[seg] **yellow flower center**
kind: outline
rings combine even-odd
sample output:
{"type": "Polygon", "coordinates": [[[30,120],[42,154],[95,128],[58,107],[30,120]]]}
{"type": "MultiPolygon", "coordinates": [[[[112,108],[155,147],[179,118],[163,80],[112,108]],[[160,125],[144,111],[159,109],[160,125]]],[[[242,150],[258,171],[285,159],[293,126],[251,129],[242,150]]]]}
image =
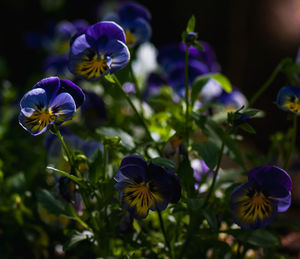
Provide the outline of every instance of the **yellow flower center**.
{"type": "Polygon", "coordinates": [[[123,196],[123,201],[127,203],[130,207],[136,207],[136,211],[137,213],[140,217],[144,217],[147,215],[149,208],[153,208],[154,207],[156,202],[159,202],[163,200],[163,197],[158,193],[152,190],[151,190],[149,182],[136,183],[132,181],[131,182],[125,189],[124,187],[123,196]]]}
{"type": "Polygon", "coordinates": [[[247,221],[255,221],[258,217],[261,221],[262,220],[267,217],[267,218],[271,216],[273,208],[270,199],[265,196],[262,192],[257,192],[256,190],[253,194],[246,196],[241,205],[241,207],[240,214],[241,212],[243,218],[247,221]]]}
{"type": "Polygon", "coordinates": [[[127,45],[129,46],[133,45],[136,41],[136,36],[129,30],[125,30],[126,42],[127,45]]]}
{"type": "Polygon", "coordinates": [[[77,73],[82,76],[88,79],[99,77],[109,69],[108,65],[107,64],[107,59],[102,55],[98,55],[96,54],[91,57],[85,57],[83,62],[78,63],[78,64],[76,68],[77,73]]]}
{"type": "Polygon", "coordinates": [[[289,110],[293,112],[300,113],[300,101],[297,97],[293,96],[294,97],[290,97],[288,101],[284,104],[285,107],[289,109],[289,110]]]}

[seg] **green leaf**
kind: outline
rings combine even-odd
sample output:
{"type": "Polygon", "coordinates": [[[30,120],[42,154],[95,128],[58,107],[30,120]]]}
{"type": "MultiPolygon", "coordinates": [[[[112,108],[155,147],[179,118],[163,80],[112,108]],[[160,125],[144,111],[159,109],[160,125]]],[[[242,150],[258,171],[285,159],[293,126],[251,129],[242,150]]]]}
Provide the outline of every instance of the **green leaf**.
{"type": "Polygon", "coordinates": [[[52,170],[70,179],[79,185],[83,186],[81,185],[83,185],[82,181],[83,180],[75,176],[61,170],[51,167],[48,166],[47,169],[52,170]]]}
{"type": "Polygon", "coordinates": [[[279,237],[273,233],[267,230],[263,229],[260,229],[256,230],[252,230],[254,231],[248,230],[249,231],[243,230],[230,230],[229,233],[236,237],[239,240],[246,243],[259,247],[267,248],[270,247],[279,246],[281,243],[279,237]]]}
{"type": "Polygon", "coordinates": [[[72,232],[74,233],[71,237],[69,241],[63,246],[64,250],[66,251],[72,248],[77,245],[81,242],[85,240],[89,240],[94,236],[92,232],[86,231],[81,232],[77,231],[72,232]]]}
{"type": "Polygon", "coordinates": [[[222,74],[218,73],[214,74],[211,74],[211,78],[212,78],[219,83],[226,92],[230,93],[232,90],[232,86],[228,78],[222,74]]]}
{"type": "Polygon", "coordinates": [[[210,227],[216,230],[218,229],[218,223],[215,213],[214,214],[213,210],[207,209],[202,211],[203,215],[207,221],[210,227]]]}
{"type": "Polygon", "coordinates": [[[72,218],[72,217],[68,212],[66,205],[61,201],[56,198],[53,193],[52,193],[45,189],[41,189],[36,192],[37,199],[41,204],[48,212],[56,215],[57,216],[63,215],[72,218]]]}
{"type": "Polygon", "coordinates": [[[192,32],[194,32],[196,23],[196,20],[194,15],[192,15],[188,21],[187,25],[186,30],[187,33],[192,32]]]}
{"type": "Polygon", "coordinates": [[[256,134],[256,132],[254,128],[249,124],[248,123],[244,123],[238,126],[240,127],[240,128],[247,132],[251,134],[256,134]]]}
{"type": "Polygon", "coordinates": [[[187,199],[183,199],[183,202],[187,204],[188,208],[192,210],[193,211],[199,211],[197,210],[201,209],[202,204],[203,200],[198,198],[189,198],[187,199]]]}
{"type": "Polygon", "coordinates": [[[161,166],[168,169],[175,169],[175,163],[171,160],[161,157],[157,157],[150,160],[150,161],[154,164],[161,166]]]}
{"type": "Polygon", "coordinates": [[[238,163],[244,168],[245,167],[244,164],[242,156],[239,148],[237,144],[232,138],[230,135],[228,135],[220,125],[214,121],[209,119],[208,118],[206,124],[208,125],[209,129],[209,130],[213,130],[219,137],[222,141],[224,141],[226,147],[232,152],[234,156],[233,160],[234,160],[238,163]]]}
{"type": "Polygon", "coordinates": [[[202,45],[199,41],[195,40],[192,45],[197,49],[201,51],[204,51],[204,47],[202,45]]]}
{"type": "Polygon", "coordinates": [[[109,74],[108,74],[104,76],[105,79],[111,83],[115,84],[116,83],[112,76],[109,74]]]}
{"type": "Polygon", "coordinates": [[[102,127],[96,130],[96,132],[102,137],[108,136],[109,137],[118,137],[118,135],[121,139],[121,141],[120,143],[128,150],[130,150],[134,148],[135,146],[134,140],[133,139],[129,134],[124,131],[120,129],[109,127],[102,127]]]}
{"type": "Polygon", "coordinates": [[[212,169],[216,166],[219,152],[219,147],[213,142],[209,141],[205,141],[205,142],[198,143],[193,145],[193,148],[199,155],[204,161],[209,168],[212,169]]]}
{"type": "Polygon", "coordinates": [[[206,85],[209,80],[209,78],[208,78],[199,77],[195,79],[192,85],[191,96],[191,100],[192,106],[196,100],[201,92],[203,87],[206,85]]]}
{"type": "Polygon", "coordinates": [[[89,179],[93,182],[95,183],[100,177],[102,172],[102,164],[103,158],[102,151],[99,149],[97,149],[97,150],[92,157],[92,161],[89,166],[89,179]]]}

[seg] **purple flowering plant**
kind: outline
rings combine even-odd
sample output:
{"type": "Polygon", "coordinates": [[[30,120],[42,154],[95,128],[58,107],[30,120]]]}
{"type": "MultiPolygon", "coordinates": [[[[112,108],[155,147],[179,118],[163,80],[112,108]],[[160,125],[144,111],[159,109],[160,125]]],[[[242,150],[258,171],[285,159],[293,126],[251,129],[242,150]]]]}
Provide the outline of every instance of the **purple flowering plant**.
{"type": "MultiPolygon", "coordinates": [[[[206,258],[268,258],[275,255],[285,256],[281,241],[289,231],[294,231],[299,225],[292,212],[294,203],[293,165],[297,159],[297,118],[300,113],[300,99],[298,61],[284,59],[265,82],[252,96],[248,96],[226,76],[212,43],[202,38],[194,15],[189,19],[181,37],[182,41],[158,46],[151,42],[151,15],[146,6],[133,2],[120,2],[98,20],[81,23],[58,22],[55,37],[48,40],[53,52],[48,65],[68,69],[68,73],[59,73],[53,68],[51,78],[46,71],[31,78],[39,78],[37,83],[29,81],[28,90],[21,94],[17,119],[21,127],[14,127],[0,116],[0,185],[0,209],[1,235],[5,248],[15,238],[32,258],[206,258]],[[256,101],[263,98],[279,72],[283,72],[288,82],[279,91],[272,104],[280,116],[287,116],[289,131],[270,138],[270,147],[266,153],[251,147],[260,133],[255,124],[261,117],[272,116],[256,106],[256,101]],[[12,143],[2,137],[11,135],[18,140],[22,151],[18,161],[12,151],[12,143]],[[14,177],[9,177],[9,171],[14,172],[14,177]],[[2,164],[2,154],[7,162],[2,164]]],[[[3,258],[21,258],[20,251],[4,250],[3,258]]],[[[1,115],[8,111],[6,97],[0,103],[1,115]]],[[[11,94],[10,98],[15,99],[16,95],[11,94]]]]}

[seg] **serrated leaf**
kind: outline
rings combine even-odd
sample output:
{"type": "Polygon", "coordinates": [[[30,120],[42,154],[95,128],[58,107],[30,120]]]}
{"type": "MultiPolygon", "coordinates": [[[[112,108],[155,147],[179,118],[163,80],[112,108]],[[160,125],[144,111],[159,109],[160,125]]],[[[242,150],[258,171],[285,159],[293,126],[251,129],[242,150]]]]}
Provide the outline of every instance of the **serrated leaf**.
{"type": "Polygon", "coordinates": [[[193,148],[199,155],[204,161],[209,168],[212,169],[216,166],[219,153],[219,147],[213,142],[209,141],[205,141],[205,142],[198,143],[193,145],[193,148]]]}
{"type": "Polygon", "coordinates": [[[165,168],[170,169],[174,169],[175,167],[175,163],[171,160],[161,157],[157,157],[150,160],[153,164],[159,165],[165,168]]]}
{"type": "Polygon", "coordinates": [[[245,131],[251,134],[256,134],[256,132],[254,128],[249,124],[247,123],[242,123],[244,124],[240,124],[239,127],[245,131]]]}
{"type": "Polygon", "coordinates": [[[120,129],[109,127],[102,127],[96,130],[97,134],[98,134],[103,137],[107,136],[110,137],[115,137],[119,136],[121,139],[121,143],[126,149],[130,150],[134,148],[135,146],[134,140],[133,139],[129,134],[124,131],[120,129]]]}
{"type": "Polygon", "coordinates": [[[108,74],[104,76],[105,79],[111,83],[113,83],[114,85],[115,81],[111,75],[109,74],[108,74]]]}
{"type": "Polygon", "coordinates": [[[195,30],[196,20],[194,15],[192,15],[188,21],[187,25],[186,30],[187,33],[192,32],[195,30]]]}

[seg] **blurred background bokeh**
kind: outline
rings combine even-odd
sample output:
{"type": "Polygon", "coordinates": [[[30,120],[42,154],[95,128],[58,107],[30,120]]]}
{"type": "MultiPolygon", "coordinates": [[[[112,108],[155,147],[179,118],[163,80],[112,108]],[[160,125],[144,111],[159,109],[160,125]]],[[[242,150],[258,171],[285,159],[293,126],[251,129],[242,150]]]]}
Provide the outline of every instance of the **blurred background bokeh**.
{"type": "MultiPolygon", "coordinates": [[[[278,64],[283,58],[288,57],[295,59],[300,42],[300,0],[273,0],[251,1],[227,0],[221,1],[213,0],[209,1],[189,0],[181,1],[177,0],[171,1],[142,1],[138,2],[146,6],[152,14],[152,34],[151,41],[158,49],[161,45],[181,41],[181,34],[190,16],[194,14],[197,21],[196,27],[200,40],[206,41],[212,45],[215,51],[223,73],[231,80],[232,84],[240,88],[249,99],[267,79],[278,64]]],[[[88,0],[82,1],[52,0],[27,1],[23,0],[2,0],[0,4],[3,15],[1,17],[1,54],[8,66],[5,77],[18,87],[28,90],[27,84],[30,84],[30,76],[33,71],[39,72],[45,53],[29,48],[25,43],[26,36],[29,31],[43,32],[51,22],[56,22],[63,20],[85,19],[91,24],[99,21],[99,14],[104,11],[101,7],[112,5],[117,1],[104,1],[88,0]]],[[[265,94],[257,102],[254,107],[263,109],[266,113],[266,118],[254,120],[253,124],[258,133],[255,139],[255,145],[262,151],[266,150],[269,143],[269,137],[275,127],[279,130],[289,127],[286,117],[286,113],[277,109],[274,103],[279,88],[286,83],[287,79],[280,74],[265,94]]]]}

